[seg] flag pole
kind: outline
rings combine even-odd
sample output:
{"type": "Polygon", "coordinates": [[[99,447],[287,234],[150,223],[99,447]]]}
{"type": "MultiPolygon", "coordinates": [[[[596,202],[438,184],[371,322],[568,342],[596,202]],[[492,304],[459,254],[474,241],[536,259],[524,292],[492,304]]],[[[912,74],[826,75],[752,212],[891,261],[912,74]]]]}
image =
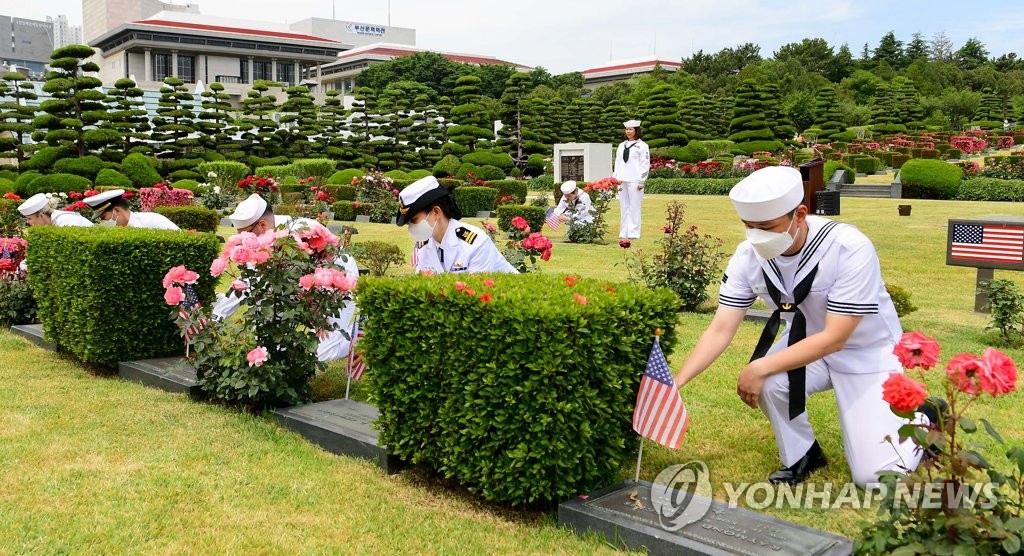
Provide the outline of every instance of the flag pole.
{"type": "Polygon", "coordinates": [[[638,483],[640,474],[641,465],[643,449],[643,442],[644,438],[642,435],[640,438],[640,445],[637,462],[635,478],[634,479],[634,483],[638,483]]]}
{"type": "Polygon", "coordinates": [[[354,312],[353,315],[353,321],[349,338],[350,342],[349,351],[346,368],[346,385],[345,400],[349,400],[351,380],[351,371],[355,345],[355,333],[358,320],[354,312]]]}

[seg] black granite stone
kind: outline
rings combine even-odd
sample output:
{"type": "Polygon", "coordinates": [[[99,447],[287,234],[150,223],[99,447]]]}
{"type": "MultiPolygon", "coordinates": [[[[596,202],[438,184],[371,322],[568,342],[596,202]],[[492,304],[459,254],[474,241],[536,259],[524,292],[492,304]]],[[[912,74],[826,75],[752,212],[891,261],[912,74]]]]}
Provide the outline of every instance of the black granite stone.
{"type": "Polygon", "coordinates": [[[118,364],[119,376],[124,379],[139,382],[146,385],[167,391],[186,393],[194,399],[200,399],[204,397],[204,393],[198,383],[196,373],[192,366],[182,356],[124,362],[118,364]]]}
{"type": "Polygon", "coordinates": [[[53,351],[57,350],[56,344],[45,339],[42,324],[28,324],[26,325],[15,325],[11,327],[11,332],[27,339],[41,348],[53,351]]]}
{"type": "Polygon", "coordinates": [[[371,425],[379,416],[377,407],[352,400],[339,399],[274,410],[275,417],[280,424],[299,433],[329,452],[372,460],[388,473],[396,473],[404,466],[403,462],[393,455],[387,453],[386,446],[378,446],[378,433],[371,425]]]}
{"type": "Polygon", "coordinates": [[[773,311],[765,310],[748,309],[745,316],[745,320],[753,322],[762,323],[767,323],[773,311]]]}
{"type": "Polygon", "coordinates": [[[651,501],[651,483],[646,481],[629,481],[559,504],[558,523],[582,534],[593,532],[603,535],[613,546],[633,550],[646,548],[648,555],[725,555],[729,554],[795,556],[838,556],[852,553],[852,543],[849,539],[740,508],[732,508],[723,502],[703,498],[689,502],[709,504],[707,512],[700,518],[673,532],[660,526],[658,513],[651,501]]]}

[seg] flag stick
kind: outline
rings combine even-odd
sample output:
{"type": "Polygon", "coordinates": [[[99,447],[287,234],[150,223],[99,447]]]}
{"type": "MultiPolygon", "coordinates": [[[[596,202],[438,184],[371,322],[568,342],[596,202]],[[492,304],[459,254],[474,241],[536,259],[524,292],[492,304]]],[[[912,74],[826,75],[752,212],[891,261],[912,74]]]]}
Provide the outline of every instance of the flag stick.
{"type": "Polygon", "coordinates": [[[345,399],[349,399],[351,380],[351,364],[354,356],[355,338],[356,329],[358,320],[355,314],[353,312],[353,321],[350,334],[350,344],[346,367],[346,378],[347,376],[345,399]]]}
{"type": "Polygon", "coordinates": [[[634,482],[638,484],[640,473],[641,465],[643,449],[643,442],[644,438],[641,435],[637,462],[636,471],[634,482]]]}

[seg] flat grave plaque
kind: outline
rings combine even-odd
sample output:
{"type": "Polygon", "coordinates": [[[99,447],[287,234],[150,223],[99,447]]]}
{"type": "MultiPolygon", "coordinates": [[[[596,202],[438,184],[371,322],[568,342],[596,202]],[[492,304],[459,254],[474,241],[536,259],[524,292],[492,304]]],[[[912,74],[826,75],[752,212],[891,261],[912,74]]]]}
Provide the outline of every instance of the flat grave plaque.
{"type": "Polygon", "coordinates": [[[26,325],[15,325],[11,327],[11,332],[27,339],[41,348],[53,351],[57,351],[57,346],[53,343],[45,340],[43,328],[41,324],[28,324],[26,325]]]}
{"type": "Polygon", "coordinates": [[[186,393],[194,399],[200,399],[204,396],[202,390],[198,383],[196,373],[190,364],[182,357],[169,357],[163,358],[124,362],[120,362],[118,366],[119,376],[124,379],[142,383],[149,386],[172,392],[186,393]]]}
{"type": "Polygon", "coordinates": [[[386,446],[378,446],[378,432],[371,425],[379,416],[377,408],[371,405],[351,400],[338,399],[275,410],[273,413],[280,424],[301,434],[329,452],[367,459],[374,461],[387,473],[397,473],[404,465],[398,458],[387,453],[386,446]]]}
{"type": "Polygon", "coordinates": [[[631,480],[558,505],[558,520],[560,525],[567,526],[582,534],[591,531],[601,534],[615,546],[634,550],[646,547],[649,555],[673,554],[692,555],[726,555],[730,554],[796,556],[838,556],[852,553],[852,543],[849,539],[740,508],[731,508],[726,503],[695,496],[690,504],[707,504],[708,510],[701,518],[674,531],[661,527],[657,510],[651,500],[651,483],[643,480],[636,484],[631,480]]]}

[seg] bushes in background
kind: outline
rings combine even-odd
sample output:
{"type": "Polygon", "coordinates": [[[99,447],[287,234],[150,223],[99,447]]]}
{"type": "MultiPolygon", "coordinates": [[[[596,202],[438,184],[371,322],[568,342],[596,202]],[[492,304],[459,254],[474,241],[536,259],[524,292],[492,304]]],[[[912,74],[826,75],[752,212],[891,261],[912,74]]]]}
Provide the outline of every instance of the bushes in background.
{"type": "Polygon", "coordinates": [[[652,194],[679,194],[702,195],[727,195],[733,186],[743,178],[727,178],[717,179],[695,178],[653,178],[648,180],[645,185],[645,193],[652,194]]]}
{"type": "Polygon", "coordinates": [[[452,193],[453,199],[466,217],[475,216],[477,212],[492,211],[495,209],[498,193],[497,189],[489,187],[467,186],[457,187],[452,193]]]}
{"type": "Polygon", "coordinates": [[[74,174],[47,174],[34,179],[24,192],[27,197],[39,193],[47,193],[52,192],[56,193],[74,191],[82,192],[91,188],[93,183],[88,179],[74,174]]]}
{"type": "Polygon", "coordinates": [[[499,200],[507,196],[512,196],[516,204],[525,204],[527,195],[527,182],[516,180],[497,180],[485,182],[485,186],[497,189],[498,193],[497,197],[499,200]]]}
{"type": "Polygon", "coordinates": [[[200,206],[159,206],[155,208],[155,212],[164,215],[182,230],[193,230],[201,232],[216,232],[220,221],[220,216],[216,210],[210,209],[200,206]]]}
{"type": "Polygon", "coordinates": [[[129,154],[121,163],[122,173],[130,179],[135,188],[150,187],[157,183],[162,182],[162,178],[153,165],[148,157],[138,153],[129,154]]]}
{"type": "Polygon", "coordinates": [[[514,217],[519,216],[523,217],[528,223],[532,231],[539,232],[542,228],[546,214],[546,208],[540,207],[521,205],[504,205],[496,208],[498,220],[498,226],[500,230],[505,231],[512,230],[511,221],[514,217]]]}
{"type": "Polygon", "coordinates": [[[1024,201],[1024,180],[1008,180],[993,178],[979,177],[963,181],[959,187],[955,198],[959,200],[986,201],[1006,201],[1019,202],[1024,201]]]}
{"type": "Polygon", "coordinates": [[[368,317],[361,346],[368,365],[372,401],[380,410],[381,443],[399,456],[455,480],[484,499],[515,505],[556,502],[612,483],[634,455],[637,439],[630,422],[637,389],[651,348],[654,328],[663,328],[662,348],[669,353],[676,342],[674,331],[680,302],[672,292],[586,279],[570,282],[560,276],[534,273],[524,276],[498,275],[479,277],[451,276],[383,278],[360,282],[360,308],[368,317]],[[456,279],[468,282],[468,288],[455,289],[456,279]],[[484,286],[484,278],[493,279],[493,286],[484,286]]]}
{"type": "Polygon", "coordinates": [[[932,199],[951,199],[956,196],[963,174],[961,168],[941,160],[916,159],[906,162],[902,167],[900,175],[903,188],[903,198],[932,199]]]}

